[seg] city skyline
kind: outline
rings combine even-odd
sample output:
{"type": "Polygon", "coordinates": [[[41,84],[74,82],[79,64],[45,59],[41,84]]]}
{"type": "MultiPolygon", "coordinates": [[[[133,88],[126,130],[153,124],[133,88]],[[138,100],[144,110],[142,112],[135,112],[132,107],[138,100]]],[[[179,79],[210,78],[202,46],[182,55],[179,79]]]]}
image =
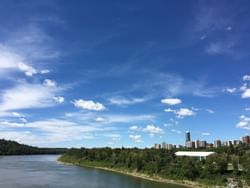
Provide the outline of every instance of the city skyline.
{"type": "Polygon", "coordinates": [[[0,138],[11,140],[30,145],[50,147],[137,147],[141,148],[150,147],[155,143],[170,143],[181,144],[185,143],[185,130],[192,132],[192,139],[206,140],[210,143],[217,139],[226,140],[236,140],[245,135],[249,135],[250,127],[250,95],[249,36],[250,24],[248,20],[250,14],[249,1],[199,1],[145,1],[101,1],[95,2],[91,1],[41,0],[31,1],[1,0],[0,8],[0,138]]]}
{"type": "Polygon", "coordinates": [[[186,131],[185,134],[185,143],[181,144],[169,143],[164,142],[164,141],[160,144],[155,143],[154,146],[155,149],[167,149],[169,150],[177,148],[182,149],[180,148],[198,149],[213,148],[227,147],[232,146],[236,146],[243,143],[249,145],[250,143],[250,136],[248,135],[242,136],[241,139],[233,140],[225,140],[217,139],[212,142],[208,142],[207,140],[203,140],[199,139],[193,140],[192,139],[190,131],[186,131]]]}

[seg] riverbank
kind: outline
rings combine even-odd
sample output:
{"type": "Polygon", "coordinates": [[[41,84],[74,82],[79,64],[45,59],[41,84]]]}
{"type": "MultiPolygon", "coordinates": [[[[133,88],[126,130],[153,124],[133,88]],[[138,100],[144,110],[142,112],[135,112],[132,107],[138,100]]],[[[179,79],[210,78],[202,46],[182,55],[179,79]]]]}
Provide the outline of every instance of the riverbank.
{"type": "Polygon", "coordinates": [[[151,176],[146,174],[135,172],[131,172],[123,169],[115,168],[111,168],[100,166],[96,166],[96,164],[91,164],[91,162],[82,163],[84,162],[79,163],[67,161],[65,161],[61,158],[58,158],[58,161],[68,165],[73,165],[88,168],[93,168],[108,171],[118,173],[125,175],[143,179],[145,180],[157,182],[161,183],[172,184],[181,186],[189,188],[197,188],[208,187],[208,186],[195,181],[181,180],[174,180],[163,178],[159,176],[153,175],[155,176],[151,176]]]}

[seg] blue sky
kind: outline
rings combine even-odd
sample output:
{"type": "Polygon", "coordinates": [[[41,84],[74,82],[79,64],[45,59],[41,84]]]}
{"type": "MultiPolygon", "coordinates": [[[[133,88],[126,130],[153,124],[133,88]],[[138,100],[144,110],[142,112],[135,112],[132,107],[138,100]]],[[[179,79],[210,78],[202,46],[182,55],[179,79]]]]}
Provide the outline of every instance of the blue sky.
{"type": "Polygon", "coordinates": [[[248,1],[165,1],[81,1],[47,0],[27,1],[1,0],[0,6],[0,137],[31,145],[55,147],[99,147],[103,146],[120,147],[149,147],[156,143],[166,142],[176,144],[184,144],[185,131],[190,130],[193,139],[203,139],[211,142],[215,139],[227,140],[238,139],[250,132],[250,79],[249,52],[250,10],[248,1]]]}

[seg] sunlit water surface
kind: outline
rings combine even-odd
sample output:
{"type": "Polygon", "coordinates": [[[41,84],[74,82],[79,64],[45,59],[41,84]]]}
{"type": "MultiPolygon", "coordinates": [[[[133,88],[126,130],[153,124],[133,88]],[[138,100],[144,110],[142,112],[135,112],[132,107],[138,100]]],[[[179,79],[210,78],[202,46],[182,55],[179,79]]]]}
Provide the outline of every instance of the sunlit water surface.
{"type": "Polygon", "coordinates": [[[33,155],[31,156],[6,156],[0,157],[0,188],[182,188],[181,186],[166,184],[157,183],[116,173],[96,169],[88,168],[82,168],[70,165],[66,165],[59,162],[57,162],[58,155],[33,155]]]}

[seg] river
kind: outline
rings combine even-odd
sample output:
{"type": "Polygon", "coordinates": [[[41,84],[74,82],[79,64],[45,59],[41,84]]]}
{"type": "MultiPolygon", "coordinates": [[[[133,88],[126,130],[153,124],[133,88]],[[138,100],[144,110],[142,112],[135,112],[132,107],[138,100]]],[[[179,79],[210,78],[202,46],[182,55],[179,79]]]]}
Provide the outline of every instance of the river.
{"type": "Polygon", "coordinates": [[[158,183],[116,173],[107,171],[90,168],[83,168],[70,165],[66,165],[59,162],[57,162],[58,155],[33,155],[29,156],[0,156],[0,188],[184,188],[181,186],[166,184],[158,183]]]}

